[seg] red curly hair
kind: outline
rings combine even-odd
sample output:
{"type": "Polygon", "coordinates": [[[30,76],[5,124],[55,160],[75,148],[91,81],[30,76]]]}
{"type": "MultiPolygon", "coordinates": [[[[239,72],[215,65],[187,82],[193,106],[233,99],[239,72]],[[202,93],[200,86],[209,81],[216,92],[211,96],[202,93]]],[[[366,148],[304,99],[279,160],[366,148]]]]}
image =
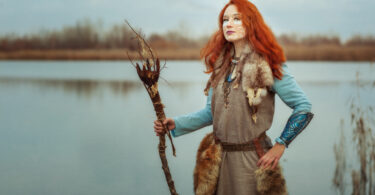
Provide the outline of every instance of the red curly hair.
{"type": "MultiPolygon", "coordinates": [[[[286,61],[284,53],[281,47],[278,43],[270,28],[265,23],[261,15],[256,6],[247,0],[230,0],[221,11],[219,17],[219,30],[215,32],[205,46],[201,51],[200,56],[205,62],[207,70],[205,73],[209,74],[209,73],[213,72],[215,63],[224,48],[224,58],[223,62],[232,56],[230,56],[230,51],[233,46],[234,45],[225,39],[222,27],[223,23],[223,16],[225,11],[228,6],[233,4],[242,15],[242,23],[246,31],[246,38],[254,50],[268,62],[274,76],[275,77],[281,80],[282,76],[282,63],[286,61]]],[[[215,74],[211,74],[211,81],[215,80],[215,74]]],[[[214,87],[217,84],[212,83],[214,87]]],[[[222,68],[228,67],[227,65],[222,68]]]]}

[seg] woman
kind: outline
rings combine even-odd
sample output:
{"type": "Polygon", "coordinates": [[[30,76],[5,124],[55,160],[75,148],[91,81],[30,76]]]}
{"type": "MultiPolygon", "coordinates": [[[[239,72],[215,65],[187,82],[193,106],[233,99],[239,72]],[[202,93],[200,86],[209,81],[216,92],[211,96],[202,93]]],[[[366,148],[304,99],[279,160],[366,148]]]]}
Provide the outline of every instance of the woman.
{"type": "MultiPolygon", "coordinates": [[[[215,143],[220,145],[222,150],[220,154],[220,169],[218,173],[218,181],[215,181],[215,190],[199,194],[238,195],[260,193],[255,176],[255,172],[258,167],[265,169],[275,169],[285,149],[290,143],[308,124],[312,118],[311,104],[292,76],[284,63],[285,57],[282,49],[277,42],[273,34],[264,22],[262,16],[254,5],[246,0],[232,0],[222,8],[219,18],[219,29],[201,51],[201,56],[205,63],[208,71],[211,75],[204,92],[208,95],[206,107],[198,112],[172,118],[168,118],[163,121],[174,137],[183,135],[212,124],[215,143]],[[275,93],[279,96],[293,111],[280,137],[276,138],[274,146],[265,132],[271,127],[274,112],[275,93]]],[[[156,120],[154,124],[154,129],[157,135],[164,133],[162,125],[156,120]]],[[[195,183],[195,191],[198,195],[197,189],[195,183]]]]}

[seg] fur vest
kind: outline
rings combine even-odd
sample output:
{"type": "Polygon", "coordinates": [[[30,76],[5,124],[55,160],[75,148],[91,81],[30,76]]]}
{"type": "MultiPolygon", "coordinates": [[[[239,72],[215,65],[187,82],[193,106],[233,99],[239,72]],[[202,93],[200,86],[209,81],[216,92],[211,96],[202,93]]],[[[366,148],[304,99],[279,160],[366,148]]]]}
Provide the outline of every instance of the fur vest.
{"type": "MultiPolygon", "coordinates": [[[[273,83],[273,75],[270,67],[267,61],[247,46],[242,53],[238,63],[232,73],[231,77],[235,89],[241,84],[244,92],[248,100],[249,105],[255,112],[251,114],[252,120],[256,123],[257,118],[256,113],[256,106],[262,102],[262,98],[266,96],[273,83]]],[[[215,194],[220,171],[221,158],[222,154],[222,149],[221,145],[215,142],[213,132],[204,137],[199,146],[196,158],[196,165],[194,171],[194,190],[196,195],[211,195],[215,194]]],[[[259,169],[255,172],[257,183],[257,189],[259,194],[282,195],[287,194],[285,180],[282,174],[281,168],[278,164],[275,170],[267,169],[259,169]]],[[[225,63],[223,60],[223,51],[215,63],[215,73],[217,74],[220,70],[219,68],[225,63]]],[[[205,91],[207,92],[211,84],[212,81],[210,77],[205,91]]],[[[232,50],[230,54],[234,54],[232,50]]]]}
{"type": "MultiPolygon", "coordinates": [[[[249,106],[256,111],[256,107],[261,103],[263,97],[267,95],[268,91],[272,86],[274,82],[273,77],[272,71],[268,63],[264,58],[259,55],[248,45],[246,45],[241,54],[238,65],[236,65],[231,77],[234,81],[234,88],[238,88],[238,85],[241,84],[244,91],[247,95],[249,106]]],[[[218,75],[220,70],[224,63],[229,63],[224,60],[224,51],[222,51],[221,54],[216,61],[214,67],[215,71],[215,75],[218,75]]],[[[205,90],[205,94],[208,95],[208,91],[213,81],[212,75],[208,82],[205,90]]],[[[255,111],[252,116],[253,121],[256,122],[257,117],[255,111]]],[[[234,52],[234,48],[230,52],[233,57],[234,52]]]]}

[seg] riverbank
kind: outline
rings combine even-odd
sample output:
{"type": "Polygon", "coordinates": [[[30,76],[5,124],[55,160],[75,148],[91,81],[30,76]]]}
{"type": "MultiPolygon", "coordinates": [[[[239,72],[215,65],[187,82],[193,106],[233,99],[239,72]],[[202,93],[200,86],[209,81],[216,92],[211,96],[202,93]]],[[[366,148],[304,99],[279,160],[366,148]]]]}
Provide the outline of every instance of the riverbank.
{"type": "MultiPolygon", "coordinates": [[[[129,51],[125,49],[85,49],[83,50],[24,50],[8,52],[0,52],[0,60],[128,60],[128,55],[133,59],[137,59],[138,55],[136,51],[129,51]]],[[[158,50],[157,54],[160,59],[173,60],[195,60],[199,59],[199,49],[179,49],[175,50],[169,49],[164,50],[158,50]]]]}
{"type": "MultiPolygon", "coordinates": [[[[0,60],[128,60],[127,52],[134,59],[136,59],[138,55],[136,51],[129,51],[125,49],[85,49],[83,50],[24,50],[5,52],[0,50],[0,60]]],[[[349,46],[324,45],[320,46],[291,46],[283,47],[288,60],[292,62],[294,60],[299,61],[307,60],[305,61],[375,61],[375,47],[367,46],[355,46],[347,47],[349,46]]],[[[179,49],[155,49],[159,58],[167,60],[199,60],[199,56],[200,48],[181,48],[179,49]]]]}

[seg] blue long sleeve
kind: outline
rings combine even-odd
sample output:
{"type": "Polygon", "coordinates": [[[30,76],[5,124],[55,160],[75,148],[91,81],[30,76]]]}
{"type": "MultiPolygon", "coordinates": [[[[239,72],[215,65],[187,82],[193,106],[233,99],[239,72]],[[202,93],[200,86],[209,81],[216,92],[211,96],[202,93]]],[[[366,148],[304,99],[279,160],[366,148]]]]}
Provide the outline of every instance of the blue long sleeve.
{"type": "Polygon", "coordinates": [[[283,74],[282,80],[277,79],[275,78],[273,87],[272,87],[274,91],[278,94],[282,101],[292,109],[293,109],[293,113],[291,114],[294,114],[298,112],[310,112],[312,106],[310,102],[307,97],[298,84],[294,78],[294,77],[290,72],[286,64],[283,64],[282,69],[283,67],[283,74]]]}
{"type": "Polygon", "coordinates": [[[196,130],[207,126],[212,124],[213,118],[212,120],[211,105],[211,101],[213,90],[214,89],[210,88],[207,98],[206,105],[202,110],[181,116],[173,117],[175,124],[175,128],[171,132],[174,138],[185,134],[190,133],[196,130]]]}
{"type": "Polygon", "coordinates": [[[284,74],[281,81],[276,78],[273,86],[273,90],[278,94],[282,101],[288,105],[289,107],[293,109],[293,112],[289,118],[287,123],[280,137],[279,137],[274,140],[278,143],[283,144],[287,147],[293,140],[299,134],[304,130],[309,123],[313,117],[313,114],[310,112],[311,108],[311,104],[302,90],[297,83],[294,78],[290,73],[288,68],[284,63],[283,68],[284,74]]]}

